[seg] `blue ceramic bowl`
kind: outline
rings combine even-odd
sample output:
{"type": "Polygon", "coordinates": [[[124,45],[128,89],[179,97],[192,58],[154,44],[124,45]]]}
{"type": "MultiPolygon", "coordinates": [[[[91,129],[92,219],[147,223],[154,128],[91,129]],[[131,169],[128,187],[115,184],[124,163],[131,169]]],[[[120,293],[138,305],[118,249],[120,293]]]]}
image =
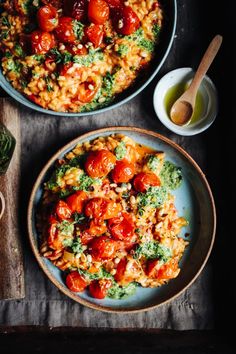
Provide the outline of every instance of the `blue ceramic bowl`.
{"type": "Polygon", "coordinates": [[[23,95],[14,89],[11,85],[5,78],[2,73],[0,68],[0,86],[11,96],[16,100],[22,104],[32,109],[43,113],[60,116],[69,116],[73,117],[91,115],[104,112],[110,109],[115,108],[127,102],[134,97],[139,93],[148,85],[158,72],[163,64],[170,50],[174,37],[176,27],[177,15],[177,5],[176,0],[170,0],[163,3],[163,7],[165,14],[165,21],[159,44],[157,48],[156,56],[151,63],[149,68],[145,72],[140,74],[134,85],[129,88],[119,95],[117,97],[111,104],[104,108],[88,112],[78,113],[72,113],[58,112],[42,108],[29,100],[23,95]]]}
{"type": "Polygon", "coordinates": [[[43,169],[38,178],[34,186],[30,199],[28,211],[28,228],[31,246],[38,261],[43,270],[49,278],[62,292],[81,304],[100,310],[111,312],[134,312],[146,310],[160,305],[176,297],[190,285],[196,278],[203,268],[208,258],[213,245],[216,225],[216,218],[214,202],[210,188],[203,173],[199,167],[187,153],[181,148],[170,140],[156,133],[138,128],[132,127],[113,127],[98,130],[85,134],[69,143],[55,154],[49,161],[43,169]],[[48,260],[40,256],[39,249],[39,235],[36,228],[36,220],[35,216],[38,205],[43,193],[43,185],[48,179],[52,172],[55,161],[59,158],[61,158],[77,144],[103,136],[109,135],[115,133],[120,133],[129,136],[139,143],[150,147],[156,150],[163,150],[166,154],[166,158],[182,168],[183,176],[183,182],[180,188],[173,193],[176,197],[175,204],[178,210],[179,215],[184,216],[189,222],[188,226],[183,229],[180,236],[185,238],[188,233],[187,239],[189,244],[181,261],[181,271],[179,276],[165,285],[159,288],[147,289],[138,287],[136,294],[125,300],[114,300],[110,299],[98,300],[91,297],[86,291],[83,293],[72,293],[65,285],[63,277],[63,272],[57,268],[48,260]]]}

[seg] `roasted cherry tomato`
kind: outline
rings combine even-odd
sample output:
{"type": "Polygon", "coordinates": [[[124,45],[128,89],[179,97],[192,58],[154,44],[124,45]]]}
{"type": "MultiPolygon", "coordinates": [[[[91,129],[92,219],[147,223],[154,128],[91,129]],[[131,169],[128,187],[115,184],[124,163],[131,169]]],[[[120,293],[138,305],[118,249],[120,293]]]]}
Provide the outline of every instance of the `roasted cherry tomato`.
{"type": "Polygon", "coordinates": [[[172,259],[167,263],[162,266],[159,270],[158,275],[158,279],[161,280],[166,279],[164,280],[172,279],[176,277],[178,273],[177,274],[178,268],[178,261],[174,259],[172,259]]]}
{"type": "Polygon", "coordinates": [[[76,97],[78,100],[79,101],[83,103],[87,103],[91,102],[96,94],[99,87],[98,86],[94,80],[92,78],[88,77],[87,80],[79,85],[76,97]]]}
{"type": "Polygon", "coordinates": [[[88,0],[64,0],[63,3],[63,10],[65,15],[68,16],[72,17],[80,21],[86,19],[88,8],[88,0]]]}
{"type": "Polygon", "coordinates": [[[102,43],[104,34],[103,29],[104,28],[100,25],[96,25],[92,23],[90,26],[86,27],[85,32],[86,37],[89,42],[93,43],[93,44],[95,48],[99,47],[102,43]]]}
{"type": "Polygon", "coordinates": [[[92,296],[93,297],[99,299],[103,299],[106,297],[107,293],[107,292],[112,285],[112,280],[108,279],[99,279],[101,280],[96,280],[92,282],[89,286],[89,291],[92,296]]]}
{"type": "Polygon", "coordinates": [[[45,54],[56,45],[55,38],[53,34],[47,32],[35,31],[31,33],[31,40],[32,50],[34,54],[45,54]]]}
{"type": "Polygon", "coordinates": [[[83,209],[84,203],[88,198],[86,192],[82,191],[77,191],[77,192],[71,195],[67,198],[66,197],[66,202],[70,210],[73,212],[81,213],[83,209]]]}
{"type": "Polygon", "coordinates": [[[128,260],[125,258],[121,259],[117,266],[115,277],[115,279],[120,285],[124,286],[135,280],[140,276],[142,272],[142,268],[141,267],[135,259],[128,259],[128,260]]]}
{"type": "Polygon", "coordinates": [[[105,0],[91,0],[89,1],[88,12],[88,17],[90,21],[91,22],[95,24],[103,24],[108,20],[109,16],[109,7],[105,0]]]}
{"type": "Polygon", "coordinates": [[[89,154],[85,163],[85,169],[88,175],[94,178],[106,176],[113,168],[115,164],[116,160],[116,156],[107,150],[103,149],[99,151],[92,152],[89,154]]]}
{"type": "Polygon", "coordinates": [[[62,65],[59,68],[60,76],[68,76],[74,78],[81,79],[83,71],[83,68],[75,68],[71,73],[69,69],[73,66],[73,63],[67,63],[62,65]]]}
{"type": "Polygon", "coordinates": [[[135,190],[139,192],[143,192],[147,191],[149,187],[154,186],[160,186],[161,183],[159,178],[153,173],[152,172],[146,173],[147,172],[142,172],[135,176],[133,183],[135,190]]]}
{"type": "Polygon", "coordinates": [[[84,291],[87,285],[88,285],[85,279],[76,271],[73,271],[67,275],[66,280],[66,284],[69,289],[74,292],[80,292],[84,291]]]}
{"type": "Polygon", "coordinates": [[[140,21],[138,17],[135,12],[134,12],[130,6],[125,6],[120,8],[119,8],[115,11],[114,12],[112,18],[113,26],[114,26],[117,33],[124,35],[129,35],[135,32],[140,26],[140,21]]]}
{"type": "Polygon", "coordinates": [[[133,177],[135,173],[135,168],[134,164],[131,163],[126,160],[120,160],[122,161],[117,161],[114,169],[113,170],[111,175],[114,182],[117,183],[126,183],[130,181],[133,177]]]}
{"type": "Polygon", "coordinates": [[[96,220],[91,220],[89,227],[86,231],[91,235],[94,236],[99,236],[103,234],[107,231],[107,227],[104,221],[102,222],[96,222],[96,220]]]}
{"type": "Polygon", "coordinates": [[[86,55],[88,52],[87,48],[84,45],[80,44],[77,45],[73,44],[66,44],[66,50],[73,55],[86,55]]]}
{"type": "Polygon", "coordinates": [[[74,29],[74,22],[73,24],[74,19],[70,17],[62,17],[59,19],[59,23],[56,29],[55,30],[55,34],[59,41],[60,40],[62,42],[69,43],[73,43],[75,42],[77,38],[74,29]]]}
{"type": "Polygon", "coordinates": [[[71,210],[66,202],[62,200],[61,200],[57,203],[56,208],[56,213],[58,217],[62,220],[65,220],[70,218],[72,213],[71,210]]]}
{"type": "Polygon", "coordinates": [[[39,26],[42,31],[49,32],[53,31],[57,26],[58,24],[58,16],[57,9],[50,5],[45,5],[38,10],[37,14],[37,18],[39,26]]]}
{"type": "Polygon", "coordinates": [[[146,273],[148,277],[156,279],[158,278],[158,274],[160,267],[160,263],[158,259],[154,260],[150,260],[147,262],[146,273]]]}
{"type": "Polygon", "coordinates": [[[82,245],[86,245],[92,241],[94,237],[94,235],[89,232],[89,229],[88,231],[86,230],[82,232],[80,236],[80,240],[82,244],[82,245]]]}
{"type": "Polygon", "coordinates": [[[56,221],[51,223],[48,231],[49,235],[47,240],[48,246],[54,250],[59,250],[63,249],[62,239],[61,238],[58,232],[57,226],[57,222],[56,221]]]}
{"type": "Polygon", "coordinates": [[[134,243],[135,242],[136,236],[134,232],[135,228],[135,225],[131,216],[127,213],[122,213],[122,216],[113,218],[108,221],[108,226],[111,233],[112,237],[118,240],[124,241],[133,239],[134,243]]]}
{"type": "Polygon", "coordinates": [[[89,250],[91,250],[91,254],[94,259],[98,261],[106,260],[114,258],[115,253],[117,250],[118,245],[116,241],[106,236],[98,236],[100,237],[96,237],[91,241],[90,245],[89,250]]]}
{"type": "Polygon", "coordinates": [[[99,220],[100,219],[106,220],[115,217],[121,211],[121,207],[120,204],[114,202],[104,198],[99,197],[95,197],[95,198],[89,200],[85,207],[85,215],[91,218],[99,220]]]}

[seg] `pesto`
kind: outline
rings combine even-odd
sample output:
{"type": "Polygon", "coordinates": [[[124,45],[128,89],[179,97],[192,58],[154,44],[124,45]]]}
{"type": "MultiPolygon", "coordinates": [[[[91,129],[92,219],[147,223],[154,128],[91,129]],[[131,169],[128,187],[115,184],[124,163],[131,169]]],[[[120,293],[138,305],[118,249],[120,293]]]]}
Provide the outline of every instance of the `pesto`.
{"type": "Polygon", "coordinates": [[[125,141],[121,141],[117,146],[114,151],[115,153],[116,159],[118,160],[122,160],[125,156],[127,152],[126,146],[124,142],[125,141]]]}
{"type": "Polygon", "coordinates": [[[68,221],[67,220],[63,220],[61,223],[57,224],[57,228],[61,234],[66,235],[64,236],[69,236],[73,234],[74,230],[74,225],[68,221]]]}
{"type": "Polygon", "coordinates": [[[118,47],[117,51],[116,52],[119,56],[123,58],[124,57],[128,54],[129,48],[128,46],[124,44],[120,44],[118,47]]]}
{"type": "Polygon", "coordinates": [[[138,259],[142,257],[142,256],[146,258],[147,259],[158,259],[165,263],[171,258],[172,254],[171,249],[162,244],[154,241],[150,241],[142,244],[139,244],[136,249],[135,252],[134,258],[138,259]]]}
{"type": "Polygon", "coordinates": [[[147,163],[147,167],[152,171],[156,171],[160,163],[160,159],[157,156],[153,155],[149,155],[148,158],[147,163]]]}
{"type": "Polygon", "coordinates": [[[166,200],[168,196],[168,192],[166,188],[167,187],[162,186],[158,187],[148,187],[150,188],[146,192],[142,193],[138,193],[137,197],[138,207],[138,211],[141,216],[144,212],[144,208],[148,206],[152,208],[159,208],[166,200]]]}
{"type": "Polygon", "coordinates": [[[134,294],[136,291],[137,286],[136,283],[133,282],[129,284],[126,286],[119,286],[115,281],[113,285],[108,291],[107,296],[108,297],[114,299],[125,299],[130,296],[134,294]]]}
{"type": "Polygon", "coordinates": [[[161,181],[164,186],[168,189],[174,190],[175,189],[179,188],[182,182],[182,175],[181,168],[169,161],[165,161],[161,170],[160,175],[161,181]]]}

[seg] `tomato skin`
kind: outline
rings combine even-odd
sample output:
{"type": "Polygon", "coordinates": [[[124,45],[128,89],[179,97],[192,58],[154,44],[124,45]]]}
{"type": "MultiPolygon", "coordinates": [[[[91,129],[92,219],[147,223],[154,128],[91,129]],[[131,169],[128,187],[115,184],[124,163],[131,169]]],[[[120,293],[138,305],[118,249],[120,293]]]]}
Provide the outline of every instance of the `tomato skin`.
{"type": "Polygon", "coordinates": [[[122,161],[117,161],[115,167],[112,172],[112,178],[115,183],[126,183],[130,181],[133,177],[135,173],[135,166],[131,163],[126,160],[120,160],[122,161]]]}
{"type": "Polygon", "coordinates": [[[112,285],[112,281],[109,279],[99,279],[101,280],[96,280],[92,282],[89,286],[89,291],[92,296],[93,297],[99,299],[103,299],[106,297],[107,293],[107,292],[112,285]]]}
{"type": "Polygon", "coordinates": [[[88,103],[92,101],[98,89],[98,87],[92,78],[88,78],[87,81],[84,82],[79,85],[77,93],[77,98],[80,102],[84,103],[88,103]],[[92,85],[93,89],[90,88],[90,85],[92,85]]]}
{"type": "Polygon", "coordinates": [[[142,172],[135,176],[133,183],[135,190],[139,192],[143,192],[147,191],[149,187],[154,186],[160,186],[161,183],[160,180],[154,173],[150,172],[146,173],[147,172],[142,172]]]}
{"type": "Polygon", "coordinates": [[[117,249],[117,242],[106,236],[98,236],[100,237],[96,237],[91,241],[89,249],[91,254],[93,258],[94,259],[98,261],[106,260],[114,258],[115,253],[117,249]]]}
{"type": "Polygon", "coordinates": [[[58,14],[56,8],[50,5],[45,5],[38,10],[37,14],[37,18],[39,26],[42,31],[49,32],[53,31],[57,26],[58,24],[58,14]]]}
{"type": "Polygon", "coordinates": [[[159,263],[159,260],[149,260],[147,263],[146,274],[148,277],[156,279],[158,278],[158,274],[159,270],[157,267],[159,263]]]}
{"type": "Polygon", "coordinates": [[[92,236],[99,236],[103,234],[107,231],[107,227],[105,223],[103,222],[99,223],[95,221],[97,220],[91,220],[89,227],[89,229],[85,230],[92,236]]]}
{"type": "Polygon", "coordinates": [[[82,245],[86,245],[90,243],[93,240],[94,236],[94,235],[89,232],[89,229],[88,231],[86,230],[82,232],[80,236],[80,238],[82,245]]]}
{"type": "Polygon", "coordinates": [[[135,225],[133,221],[131,216],[127,213],[122,213],[122,216],[110,219],[108,222],[108,226],[112,236],[114,239],[122,241],[131,241],[135,242],[136,236],[134,232],[135,228],[135,225]]]}
{"type": "Polygon", "coordinates": [[[85,215],[91,218],[99,220],[102,219],[104,220],[109,219],[114,217],[121,211],[121,207],[120,204],[114,202],[104,198],[99,197],[95,197],[95,198],[89,200],[85,208],[85,215]]]}
{"type": "Polygon", "coordinates": [[[47,32],[35,31],[31,33],[31,42],[32,50],[34,54],[45,54],[56,45],[56,43],[54,35],[47,32]]]}
{"type": "Polygon", "coordinates": [[[127,264],[127,260],[128,259],[124,258],[122,259],[121,259],[117,266],[116,271],[116,273],[114,277],[117,282],[119,283],[123,280],[126,269],[127,264]]]}
{"type": "Polygon", "coordinates": [[[86,172],[89,176],[94,178],[106,176],[112,169],[113,168],[116,161],[116,157],[110,151],[103,149],[98,151],[92,152],[89,154],[85,163],[85,168],[86,172]]]}
{"type": "Polygon", "coordinates": [[[72,17],[76,19],[77,20],[81,21],[85,20],[87,16],[88,6],[88,1],[86,0],[64,0],[63,3],[63,11],[66,16],[72,17]]]}
{"type": "Polygon", "coordinates": [[[66,45],[66,50],[73,55],[86,55],[88,52],[87,48],[84,46],[81,47],[83,48],[78,48],[78,46],[74,45],[69,43],[69,44],[66,45]]]}
{"type": "Polygon", "coordinates": [[[105,0],[91,0],[89,1],[88,12],[88,17],[90,21],[91,22],[98,25],[103,24],[108,20],[109,16],[109,7],[105,0]]]}
{"type": "Polygon", "coordinates": [[[158,273],[158,279],[161,280],[165,279],[166,280],[172,279],[176,277],[176,272],[178,268],[178,261],[174,259],[172,259],[172,260],[165,264],[161,267],[158,273]]]}
{"type": "Polygon", "coordinates": [[[66,278],[66,284],[69,289],[73,292],[80,292],[84,291],[88,284],[87,283],[83,277],[76,271],[73,271],[69,273],[66,278]]]}
{"type": "Polygon", "coordinates": [[[59,250],[63,249],[63,247],[62,240],[60,239],[57,227],[57,222],[52,222],[50,226],[49,227],[48,233],[49,235],[47,239],[48,246],[52,249],[55,250],[59,250]]]}
{"type": "Polygon", "coordinates": [[[55,30],[55,34],[58,40],[62,42],[69,43],[74,43],[76,40],[76,36],[74,32],[74,30],[73,23],[74,19],[70,17],[62,17],[59,19],[59,23],[56,29],[55,30]]]}
{"type": "Polygon", "coordinates": [[[100,47],[100,46],[102,43],[104,34],[103,29],[100,25],[90,24],[90,26],[86,27],[85,32],[85,34],[89,42],[93,43],[93,44],[95,48],[100,47]]]}
{"type": "Polygon", "coordinates": [[[62,200],[61,200],[57,203],[56,208],[56,213],[59,219],[64,220],[70,219],[72,214],[71,210],[66,202],[62,200]]]}
{"type": "Polygon", "coordinates": [[[115,279],[120,285],[124,286],[137,279],[142,273],[142,269],[140,264],[134,259],[128,259],[124,258],[122,259],[121,259],[117,266],[115,277],[115,279]]]}
{"type": "Polygon", "coordinates": [[[82,191],[77,191],[77,192],[73,194],[66,198],[66,202],[70,210],[73,212],[81,213],[82,212],[85,201],[88,199],[86,192],[82,191]]]}
{"type": "Polygon", "coordinates": [[[112,19],[113,25],[117,33],[124,35],[129,35],[135,32],[140,26],[140,21],[138,17],[135,12],[134,12],[130,6],[125,6],[117,9],[114,13],[112,19]]]}

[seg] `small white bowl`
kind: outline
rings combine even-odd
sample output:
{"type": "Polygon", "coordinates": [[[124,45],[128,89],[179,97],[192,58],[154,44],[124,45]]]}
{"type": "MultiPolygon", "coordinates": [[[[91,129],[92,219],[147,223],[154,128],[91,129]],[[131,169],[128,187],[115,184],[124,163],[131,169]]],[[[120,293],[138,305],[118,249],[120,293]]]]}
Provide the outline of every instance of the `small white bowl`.
{"type": "Polygon", "coordinates": [[[187,136],[198,134],[202,132],[208,128],[214,121],[216,117],[218,110],[218,103],[217,92],[215,86],[209,77],[205,76],[199,88],[199,90],[203,99],[203,112],[201,117],[195,122],[184,126],[179,126],[175,124],[171,121],[169,117],[164,103],[164,99],[168,89],[182,82],[190,82],[193,77],[195,72],[190,68],[179,68],[168,73],[159,81],[155,89],[153,99],[154,108],[157,115],[159,119],[167,128],[176,133],[180,135],[187,136]]]}

